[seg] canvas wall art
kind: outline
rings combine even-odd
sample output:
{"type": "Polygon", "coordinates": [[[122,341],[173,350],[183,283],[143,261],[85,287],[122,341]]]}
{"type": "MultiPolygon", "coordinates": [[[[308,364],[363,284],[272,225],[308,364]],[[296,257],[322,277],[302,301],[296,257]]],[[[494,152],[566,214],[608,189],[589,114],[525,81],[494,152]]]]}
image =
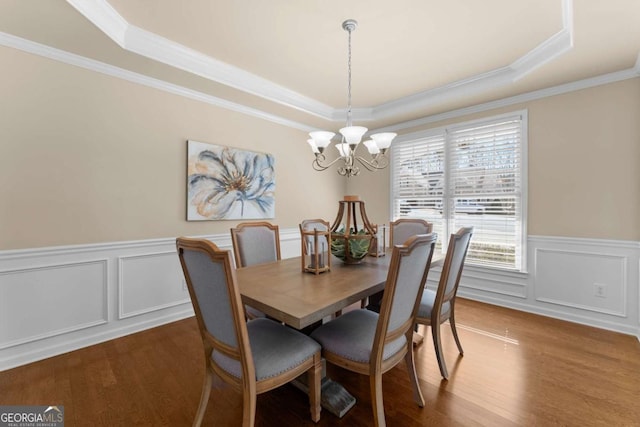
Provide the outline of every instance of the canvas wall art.
{"type": "Polygon", "coordinates": [[[193,221],[210,220],[242,220],[275,218],[275,172],[273,155],[188,140],[187,220],[193,221]]]}

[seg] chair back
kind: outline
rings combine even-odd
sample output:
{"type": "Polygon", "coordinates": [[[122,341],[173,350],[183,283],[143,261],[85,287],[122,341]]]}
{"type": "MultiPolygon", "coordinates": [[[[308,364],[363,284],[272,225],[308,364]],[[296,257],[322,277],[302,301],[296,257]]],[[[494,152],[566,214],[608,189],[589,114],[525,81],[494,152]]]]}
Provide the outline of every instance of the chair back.
{"type": "Polygon", "coordinates": [[[402,335],[412,334],[413,326],[426,281],[437,238],[436,233],[414,235],[408,239],[404,245],[395,245],[393,251],[381,306],[373,352],[380,352],[375,357],[382,357],[383,346],[378,344],[388,343],[398,338],[402,335]]]}
{"type": "Polygon", "coordinates": [[[390,222],[390,246],[400,245],[407,241],[410,237],[419,234],[425,234],[432,233],[433,229],[433,224],[421,219],[415,218],[402,218],[395,221],[390,222]]]}
{"type": "Polygon", "coordinates": [[[262,222],[248,222],[238,224],[236,228],[231,228],[232,241],[236,265],[236,267],[240,268],[262,263],[273,262],[281,259],[279,232],[279,227],[270,223],[261,221],[262,222]]]}
{"type": "Polygon", "coordinates": [[[243,376],[255,379],[255,373],[244,316],[244,312],[239,290],[236,284],[235,271],[231,263],[230,251],[220,249],[209,240],[181,237],[176,240],[177,250],[203,342],[206,360],[213,360],[211,355],[215,351],[241,363],[243,376]]]}
{"type": "Polygon", "coordinates": [[[454,299],[456,295],[465,261],[469,245],[473,232],[473,227],[463,227],[454,234],[451,235],[440,278],[433,310],[437,312],[436,317],[439,317],[439,312],[441,309],[442,305],[454,299]]]}

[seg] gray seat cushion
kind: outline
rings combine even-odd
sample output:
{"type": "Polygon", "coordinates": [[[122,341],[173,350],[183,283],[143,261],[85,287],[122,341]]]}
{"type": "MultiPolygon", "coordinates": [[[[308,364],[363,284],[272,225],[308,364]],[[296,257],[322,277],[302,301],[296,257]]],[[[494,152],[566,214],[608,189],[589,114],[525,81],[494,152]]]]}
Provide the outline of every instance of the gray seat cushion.
{"type": "MultiPolygon", "coordinates": [[[[421,302],[419,308],[417,317],[426,318],[430,318],[431,314],[435,301],[436,296],[436,292],[428,289],[425,289],[422,296],[421,302]]],[[[448,313],[450,309],[450,302],[445,302],[442,307],[441,313],[444,315],[448,313]]]]}
{"type": "MultiPolygon", "coordinates": [[[[347,359],[358,362],[369,363],[379,315],[374,312],[364,309],[359,309],[344,314],[313,331],[310,336],[319,342],[325,350],[347,359]]],[[[387,359],[406,346],[406,339],[404,335],[386,345],[383,354],[383,360],[387,359]]]]}
{"type": "MultiPolygon", "coordinates": [[[[247,322],[247,327],[252,355],[254,360],[257,381],[272,377],[296,367],[312,357],[321,347],[316,341],[297,331],[265,318],[259,318],[247,322]]],[[[241,378],[241,367],[240,362],[214,351],[212,357],[221,368],[237,378],[241,378]]]]}

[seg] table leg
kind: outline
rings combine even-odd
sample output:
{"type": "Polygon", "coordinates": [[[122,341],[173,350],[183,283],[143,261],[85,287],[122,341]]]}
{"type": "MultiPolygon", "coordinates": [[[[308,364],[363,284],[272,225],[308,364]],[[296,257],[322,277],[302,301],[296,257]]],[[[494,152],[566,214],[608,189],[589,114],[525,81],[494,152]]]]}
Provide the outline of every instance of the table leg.
{"type": "MultiPolygon", "coordinates": [[[[323,358],[323,377],[321,387],[321,403],[322,407],[334,415],[340,418],[344,416],[356,403],[356,399],[340,384],[332,380],[326,376],[326,362],[323,358]]],[[[293,386],[308,394],[307,378],[307,374],[304,374],[292,381],[293,386]]]]}

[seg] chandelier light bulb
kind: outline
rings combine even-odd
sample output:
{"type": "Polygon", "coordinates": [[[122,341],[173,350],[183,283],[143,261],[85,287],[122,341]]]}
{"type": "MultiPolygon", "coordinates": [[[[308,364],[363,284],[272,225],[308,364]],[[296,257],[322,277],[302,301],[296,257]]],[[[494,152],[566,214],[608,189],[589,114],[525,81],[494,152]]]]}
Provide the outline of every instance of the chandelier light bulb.
{"type": "Polygon", "coordinates": [[[335,133],[326,131],[315,131],[308,134],[315,143],[315,144],[318,149],[323,149],[327,147],[330,143],[335,133]]]}
{"type": "Polygon", "coordinates": [[[371,155],[375,155],[380,153],[380,150],[374,140],[367,140],[363,142],[363,143],[371,155]]]}
{"type": "Polygon", "coordinates": [[[314,140],[312,139],[308,139],[307,141],[311,147],[314,154],[320,153],[320,152],[314,140]]]}
{"type": "Polygon", "coordinates": [[[380,150],[385,150],[389,148],[393,139],[398,135],[395,133],[388,132],[384,133],[379,133],[370,136],[375,142],[377,146],[380,150]]]}
{"type": "Polygon", "coordinates": [[[348,157],[350,154],[351,150],[348,143],[339,143],[341,144],[336,144],[336,148],[339,152],[341,157],[344,158],[348,157]]]}
{"type": "Polygon", "coordinates": [[[362,136],[369,130],[365,127],[357,126],[349,126],[343,128],[339,131],[344,137],[347,143],[356,145],[360,143],[362,136]]]}

